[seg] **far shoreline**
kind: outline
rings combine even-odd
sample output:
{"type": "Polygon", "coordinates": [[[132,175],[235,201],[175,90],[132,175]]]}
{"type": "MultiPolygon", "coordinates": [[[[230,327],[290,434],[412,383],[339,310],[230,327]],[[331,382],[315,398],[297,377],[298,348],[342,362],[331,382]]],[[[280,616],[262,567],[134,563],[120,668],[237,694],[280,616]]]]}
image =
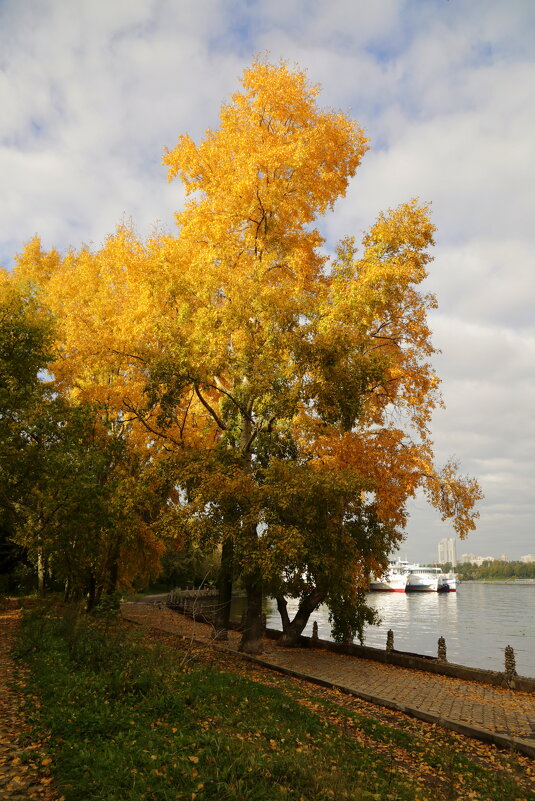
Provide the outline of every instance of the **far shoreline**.
{"type": "Polygon", "coordinates": [[[527,586],[531,586],[535,585],[535,579],[470,579],[464,580],[460,579],[459,584],[485,584],[498,585],[527,586]]]}

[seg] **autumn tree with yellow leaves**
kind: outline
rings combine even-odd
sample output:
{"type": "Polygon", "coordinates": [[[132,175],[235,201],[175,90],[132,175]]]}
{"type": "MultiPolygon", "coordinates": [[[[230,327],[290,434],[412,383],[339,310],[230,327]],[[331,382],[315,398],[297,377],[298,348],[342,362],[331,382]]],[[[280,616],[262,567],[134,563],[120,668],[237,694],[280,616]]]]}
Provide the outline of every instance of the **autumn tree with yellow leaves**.
{"type": "Polygon", "coordinates": [[[440,471],[434,464],[428,424],[439,399],[427,313],[436,300],[418,289],[425,276],[434,232],[427,206],[411,201],[380,216],[358,249],[352,237],[341,242],[333,259],[326,255],[315,222],[343,195],[369,145],[360,126],[343,114],[319,108],[318,91],[300,70],[258,61],[242,75],[241,88],[221,110],[219,129],[208,131],[199,145],[185,135],[163,156],[171,178],[182,180],[189,200],[176,218],[178,233],[141,240],[129,227],[121,226],[98,251],[44,252],[34,239],[19,258],[17,280],[31,280],[37,298],[58,321],[56,356],[50,367],[59,385],[75,399],[97,403],[122,424],[132,447],[149,448],[154,460],[175,458],[177,495],[167,512],[178,528],[211,548],[220,544],[247,589],[248,608],[241,648],[249,653],[261,650],[263,591],[276,595],[288,641],[295,641],[308,614],[320,601],[329,604],[335,625],[345,637],[360,629],[367,614],[362,594],[371,572],[380,572],[404,533],[407,502],[420,487],[462,538],[474,525],[474,503],[482,496],[477,481],[460,478],[453,462],[440,471]],[[285,613],[286,596],[300,597],[300,615],[294,626],[285,613]]]}
{"type": "Polygon", "coordinates": [[[16,288],[8,273],[0,270],[0,557],[2,574],[16,568],[23,576],[33,567],[40,593],[50,586],[65,585],[65,595],[71,599],[86,598],[88,610],[94,607],[102,594],[129,587],[134,579],[156,577],[163,543],[151,527],[163,505],[167,505],[170,488],[161,474],[142,451],[129,449],[118,424],[105,418],[102,410],[84,403],[72,402],[60,392],[51,376],[39,376],[51,357],[54,329],[48,314],[38,309],[28,293],[16,288]]]}

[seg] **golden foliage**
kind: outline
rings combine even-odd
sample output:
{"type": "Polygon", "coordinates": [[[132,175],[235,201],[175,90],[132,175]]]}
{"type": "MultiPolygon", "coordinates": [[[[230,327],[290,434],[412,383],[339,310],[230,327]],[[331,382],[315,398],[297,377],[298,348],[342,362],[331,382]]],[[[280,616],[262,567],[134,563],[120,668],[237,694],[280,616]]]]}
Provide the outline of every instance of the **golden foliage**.
{"type": "MultiPolygon", "coordinates": [[[[206,454],[224,446],[234,452],[239,463],[231,492],[228,472],[205,479],[201,501],[211,485],[213,493],[248,494],[259,521],[254,470],[278,456],[334,472],[349,469],[359,474],[382,522],[401,529],[406,523],[406,502],[420,486],[461,537],[474,527],[474,504],[482,495],[476,481],[460,478],[453,462],[442,471],[434,469],[428,427],[433,409],[440,403],[427,311],[437,305],[434,297],[418,290],[426,274],[434,232],[428,207],[413,200],[383,214],[364,237],[361,252],[351,237],[341,243],[332,261],[321,250],[323,240],[313,223],[343,195],[369,145],[360,126],[343,114],[318,107],[319,88],[309,84],[303,72],[257,60],[242,76],[242,87],[221,110],[219,129],[208,131],[199,145],[185,135],[163,156],[171,178],[181,178],[189,198],[184,210],[177,214],[178,234],[155,236],[143,243],[129,226],[120,226],[98,251],[43,252],[38,239],[32,240],[19,258],[15,280],[30,285],[39,301],[57,321],[56,357],[49,367],[70,397],[96,402],[127,429],[131,444],[158,453],[167,450],[206,454]]],[[[273,554],[298,552],[300,535],[272,524],[273,554]]],[[[263,569],[267,556],[256,543],[263,569]]]]}

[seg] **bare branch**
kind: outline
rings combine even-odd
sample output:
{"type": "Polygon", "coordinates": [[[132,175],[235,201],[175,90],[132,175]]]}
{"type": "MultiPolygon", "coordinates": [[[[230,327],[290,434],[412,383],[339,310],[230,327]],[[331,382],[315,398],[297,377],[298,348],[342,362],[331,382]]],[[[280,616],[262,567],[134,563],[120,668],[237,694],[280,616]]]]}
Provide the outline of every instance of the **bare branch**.
{"type": "Polygon", "coordinates": [[[127,357],[129,358],[138,360],[144,363],[147,362],[145,361],[147,360],[140,356],[133,354],[127,353],[123,351],[119,351],[111,349],[111,353],[112,353],[116,355],[127,357]]]}
{"type": "Polygon", "coordinates": [[[130,413],[134,415],[134,419],[139,420],[146,429],[160,439],[167,440],[174,443],[177,447],[182,448],[184,444],[169,434],[165,434],[160,430],[153,428],[147,421],[135,408],[131,406],[125,398],[123,398],[123,404],[130,413]]]}
{"type": "MultiPolygon", "coordinates": [[[[197,384],[194,384],[194,389],[197,396],[202,404],[207,410],[213,418],[217,424],[222,430],[226,430],[227,428],[226,424],[224,423],[213,408],[208,403],[203,397],[200,392],[199,388],[197,384]]],[[[219,389],[216,386],[215,389],[219,389]]]]}

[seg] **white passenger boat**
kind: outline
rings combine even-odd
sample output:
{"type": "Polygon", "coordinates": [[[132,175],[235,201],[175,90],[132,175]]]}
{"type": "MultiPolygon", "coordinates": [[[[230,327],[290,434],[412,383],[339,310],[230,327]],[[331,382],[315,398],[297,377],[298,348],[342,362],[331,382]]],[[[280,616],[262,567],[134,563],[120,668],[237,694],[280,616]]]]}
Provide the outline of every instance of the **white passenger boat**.
{"type": "Polygon", "coordinates": [[[439,578],[441,571],[438,567],[423,566],[418,564],[407,564],[408,578],[406,588],[406,592],[436,592],[438,588],[439,578]]]}
{"type": "Polygon", "coordinates": [[[390,561],[389,566],[382,576],[372,576],[370,582],[370,591],[397,592],[444,592],[448,591],[455,592],[457,588],[457,576],[453,573],[443,574],[439,568],[435,567],[410,563],[406,561],[396,560],[398,561],[390,561]]]}
{"type": "Polygon", "coordinates": [[[370,582],[370,591],[399,592],[405,592],[408,578],[407,566],[408,562],[391,561],[387,569],[382,576],[377,577],[372,576],[370,582]]]}
{"type": "Polygon", "coordinates": [[[458,580],[456,574],[452,572],[445,574],[440,573],[438,584],[438,592],[457,592],[457,587],[458,580]]]}

